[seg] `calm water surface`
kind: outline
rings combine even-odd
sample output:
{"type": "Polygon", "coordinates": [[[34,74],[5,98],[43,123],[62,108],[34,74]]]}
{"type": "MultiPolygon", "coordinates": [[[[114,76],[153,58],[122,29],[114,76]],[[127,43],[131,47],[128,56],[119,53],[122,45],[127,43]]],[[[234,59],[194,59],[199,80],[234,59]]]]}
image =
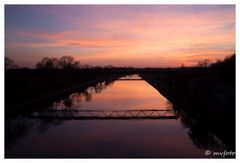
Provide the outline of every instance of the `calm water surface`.
{"type": "MultiPolygon", "coordinates": [[[[205,157],[204,153],[206,149],[200,149],[195,146],[189,136],[188,129],[183,126],[179,119],[140,120],[57,120],[31,119],[20,117],[17,122],[20,127],[24,126],[26,131],[17,138],[7,147],[6,152],[7,156],[12,157],[205,157]]],[[[69,98],[54,102],[52,109],[63,109],[69,107],[76,109],[102,109],[107,110],[120,109],[172,109],[171,103],[149,84],[143,80],[118,80],[107,86],[102,86],[98,89],[91,87],[84,93],[72,93],[69,98]]],[[[129,78],[138,79],[137,75],[129,78]]]]}
{"type": "MultiPolygon", "coordinates": [[[[157,91],[153,87],[143,80],[118,80],[108,86],[101,86],[101,90],[97,90],[93,87],[88,88],[87,91],[89,93],[81,94],[77,93],[71,94],[69,100],[71,100],[71,108],[79,109],[83,109],[96,110],[96,109],[103,110],[111,110],[116,109],[123,110],[132,109],[130,110],[147,109],[168,109],[172,107],[170,102],[157,91]]],[[[59,101],[54,103],[54,109],[62,109],[66,108],[66,99],[59,101]]],[[[131,78],[136,79],[137,77],[136,75],[131,78]]],[[[123,77],[119,79],[124,79],[123,77]]]]}

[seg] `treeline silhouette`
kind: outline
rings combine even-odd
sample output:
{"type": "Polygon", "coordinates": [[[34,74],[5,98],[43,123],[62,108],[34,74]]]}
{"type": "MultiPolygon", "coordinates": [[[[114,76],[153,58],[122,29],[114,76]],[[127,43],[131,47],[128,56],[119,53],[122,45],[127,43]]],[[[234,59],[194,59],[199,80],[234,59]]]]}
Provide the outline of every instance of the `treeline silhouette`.
{"type": "MultiPolygon", "coordinates": [[[[34,68],[36,69],[45,70],[58,70],[62,69],[66,70],[81,69],[105,69],[122,68],[134,68],[132,67],[118,67],[111,65],[99,66],[95,66],[87,64],[81,64],[81,62],[77,60],[75,60],[75,58],[71,56],[63,56],[59,58],[55,57],[44,57],[39,61],[36,64],[34,68]]],[[[19,67],[19,66],[15,64],[15,62],[12,58],[8,57],[5,57],[5,68],[6,70],[13,69],[29,69],[31,68],[19,67]]]]}
{"type": "MultiPolygon", "coordinates": [[[[44,57],[39,61],[36,63],[35,68],[38,69],[43,69],[48,70],[53,69],[51,70],[58,69],[103,69],[101,68],[108,69],[119,68],[138,69],[179,69],[177,68],[149,68],[151,67],[140,68],[128,66],[129,67],[117,67],[112,65],[100,66],[95,66],[87,64],[81,64],[81,62],[77,60],[75,60],[75,58],[71,56],[63,56],[59,58],[55,57],[44,57]]],[[[228,56],[223,60],[216,60],[216,62],[213,62],[208,59],[205,59],[198,61],[197,65],[192,67],[213,67],[221,69],[221,67],[226,67],[226,65],[231,65],[235,60],[235,54],[228,56]]],[[[22,68],[15,64],[15,62],[12,58],[8,57],[5,57],[5,69],[18,69],[22,68]]],[[[193,68],[191,67],[185,67],[183,63],[182,63],[180,68],[193,68]]]]}
{"type": "Polygon", "coordinates": [[[36,64],[36,68],[41,69],[73,69],[80,68],[80,62],[75,60],[72,56],[64,56],[60,58],[54,58],[56,57],[51,58],[47,57],[43,57],[41,61],[36,64]]]}
{"type": "Polygon", "coordinates": [[[87,64],[81,64],[80,61],[74,59],[74,57],[70,56],[64,56],[59,58],[51,57],[53,58],[45,57],[44,57],[40,60],[42,61],[37,62],[36,67],[38,69],[87,69],[110,68],[115,68],[115,67],[111,65],[103,66],[94,66],[87,64]]]}

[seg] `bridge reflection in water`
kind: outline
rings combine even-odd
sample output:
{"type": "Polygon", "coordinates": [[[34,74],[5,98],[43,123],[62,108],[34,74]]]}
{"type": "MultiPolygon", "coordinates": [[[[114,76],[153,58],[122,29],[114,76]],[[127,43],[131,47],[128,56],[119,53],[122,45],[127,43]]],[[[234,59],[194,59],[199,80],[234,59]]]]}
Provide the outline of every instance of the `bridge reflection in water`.
{"type": "Polygon", "coordinates": [[[98,120],[111,119],[125,120],[130,119],[178,119],[179,115],[172,110],[159,110],[155,109],[153,110],[50,110],[35,112],[31,115],[30,114],[30,118],[34,118],[55,119],[70,119],[87,120],[87,119],[91,120],[100,119],[98,120]]]}

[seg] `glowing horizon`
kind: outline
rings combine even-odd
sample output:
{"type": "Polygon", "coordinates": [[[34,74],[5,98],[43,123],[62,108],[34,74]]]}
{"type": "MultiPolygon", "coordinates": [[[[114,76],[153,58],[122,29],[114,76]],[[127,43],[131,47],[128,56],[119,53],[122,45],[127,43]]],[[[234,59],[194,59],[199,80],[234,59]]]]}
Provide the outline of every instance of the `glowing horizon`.
{"type": "Polygon", "coordinates": [[[83,64],[98,65],[128,66],[141,67],[179,67],[182,63],[186,66],[191,66],[196,65],[198,61],[205,59],[215,60],[224,58],[235,53],[235,5],[31,5],[5,5],[5,55],[15,60],[16,64],[25,67],[34,67],[37,61],[46,56],[51,57],[60,57],[66,55],[73,56],[83,64]]]}

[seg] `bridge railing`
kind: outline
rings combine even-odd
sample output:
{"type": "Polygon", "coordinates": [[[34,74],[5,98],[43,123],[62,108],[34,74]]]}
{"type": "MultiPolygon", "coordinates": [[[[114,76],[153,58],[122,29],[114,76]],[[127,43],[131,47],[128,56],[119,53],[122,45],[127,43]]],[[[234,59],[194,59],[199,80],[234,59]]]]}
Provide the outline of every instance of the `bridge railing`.
{"type": "Polygon", "coordinates": [[[33,112],[30,116],[30,118],[41,118],[62,119],[178,119],[178,115],[172,110],[45,110],[47,111],[43,111],[33,112]]]}

